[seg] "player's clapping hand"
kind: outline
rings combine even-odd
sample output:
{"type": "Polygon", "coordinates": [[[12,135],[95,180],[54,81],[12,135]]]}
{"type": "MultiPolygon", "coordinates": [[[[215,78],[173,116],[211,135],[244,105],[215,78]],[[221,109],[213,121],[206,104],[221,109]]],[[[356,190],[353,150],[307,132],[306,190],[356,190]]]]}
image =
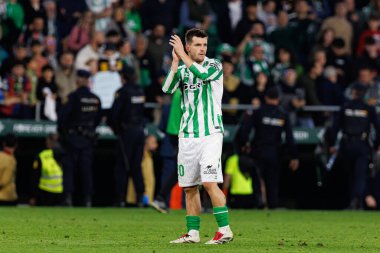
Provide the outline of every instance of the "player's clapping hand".
{"type": "Polygon", "coordinates": [[[181,58],[182,58],[182,56],[186,54],[184,50],[184,48],[181,40],[179,36],[177,35],[172,35],[170,41],[169,39],[169,44],[174,47],[173,48],[176,54],[181,58]]]}
{"type": "Polygon", "coordinates": [[[180,61],[180,58],[175,51],[173,47],[172,54],[173,61],[178,62],[180,61]]]}

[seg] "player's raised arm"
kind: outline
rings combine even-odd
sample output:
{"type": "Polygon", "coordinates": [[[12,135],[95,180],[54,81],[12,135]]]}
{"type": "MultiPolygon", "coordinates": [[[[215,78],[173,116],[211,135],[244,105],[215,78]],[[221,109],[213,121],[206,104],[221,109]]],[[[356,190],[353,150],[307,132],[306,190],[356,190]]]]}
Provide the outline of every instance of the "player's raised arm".
{"type": "Polygon", "coordinates": [[[173,58],[171,68],[169,72],[166,77],[162,87],[163,92],[172,94],[178,87],[180,79],[179,72],[178,74],[179,57],[178,57],[173,48],[172,55],[173,58]]]}
{"type": "Polygon", "coordinates": [[[210,63],[207,67],[203,67],[202,65],[195,62],[189,67],[189,70],[196,76],[202,80],[208,81],[209,79],[210,81],[218,79],[222,74],[222,66],[220,62],[216,60],[215,61],[214,63],[210,63]]]}

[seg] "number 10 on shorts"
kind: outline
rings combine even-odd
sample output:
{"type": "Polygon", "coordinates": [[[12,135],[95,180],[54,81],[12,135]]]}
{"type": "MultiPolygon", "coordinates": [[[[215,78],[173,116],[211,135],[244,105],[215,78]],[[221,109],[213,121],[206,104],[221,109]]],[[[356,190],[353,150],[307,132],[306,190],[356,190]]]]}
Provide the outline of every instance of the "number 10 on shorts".
{"type": "Polygon", "coordinates": [[[182,177],[183,175],[184,177],[184,166],[182,165],[178,165],[178,175],[182,177]]]}

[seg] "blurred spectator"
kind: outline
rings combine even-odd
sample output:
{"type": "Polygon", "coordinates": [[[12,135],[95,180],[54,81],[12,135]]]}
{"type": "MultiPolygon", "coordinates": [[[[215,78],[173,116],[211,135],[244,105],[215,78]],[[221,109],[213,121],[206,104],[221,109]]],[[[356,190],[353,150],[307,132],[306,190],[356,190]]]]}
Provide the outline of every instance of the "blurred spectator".
{"type": "Polygon", "coordinates": [[[37,76],[37,71],[39,67],[38,66],[38,62],[35,57],[30,57],[29,59],[28,57],[26,68],[26,75],[30,82],[31,90],[30,89],[29,101],[31,105],[35,106],[37,102],[36,92],[38,83],[39,76],[37,76]]]}
{"type": "Polygon", "coordinates": [[[311,47],[310,46],[315,40],[317,30],[316,23],[310,15],[311,9],[308,4],[307,0],[297,0],[295,3],[295,13],[293,13],[288,17],[290,18],[289,23],[289,27],[295,30],[295,34],[293,42],[297,49],[296,54],[297,52],[298,61],[304,63],[311,47]]]}
{"type": "Polygon", "coordinates": [[[147,38],[143,35],[139,35],[136,39],[136,49],[135,54],[137,59],[139,63],[140,73],[140,78],[137,83],[143,87],[143,88],[148,86],[151,85],[153,78],[154,80],[155,68],[154,61],[151,55],[147,50],[148,44],[147,38]]]}
{"type": "Polygon", "coordinates": [[[59,38],[58,28],[57,17],[57,8],[55,0],[44,0],[43,4],[46,12],[45,32],[46,35],[51,35],[55,37],[59,38]]]}
{"type": "Polygon", "coordinates": [[[44,49],[42,43],[38,40],[33,40],[31,43],[30,48],[31,46],[31,55],[35,60],[37,63],[36,73],[39,78],[41,75],[42,68],[47,64],[48,64],[48,62],[47,58],[43,56],[43,51],[44,49]]]}
{"type": "Polygon", "coordinates": [[[38,82],[37,91],[36,89],[37,98],[41,103],[41,111],[42,119],[48,119],[56,122],[56,105],[57,91],[58,89],[54,79],[54,71],[53,66],[47,65],[42,68],[42,75],[38,82]]]}
{"type": "Polygon", "coordinates": [[[79,50],[90,42],[90,34],[93,27],[94,20],[93,13],[89,11],[85,11],[82,15],[78,22],[72,29],[68,38],[68,48],[74,52],[75,53],[79,51],[79,50]]]}
{"type": "Polygon", "coordinates": [[[127,39],[134,43],[135,39],[135,32],[132,31],[129,27],[125,16],[124,9],[121,7],[116,7],[113,12],[113,18],[109,23],[107,29],[107,34],[112,31],[118,33],[121,37],[121,39],[127,39]]]}
{"type": "Polygon", "coordinates": [[[55,79],[57,86],[57,93],[61,103],[65,104],[67,101],[68,95],[75,90],[76,86],[75,84],[76,82],[76,75],[74,69],[74,57],[73,53],[69,52],[64,52],[60,57],[60,63],[58,68],[55,72],[55,79]]]}
{"type": "Polygon", "coordinates": [[[25,24],[28,26],[33,23],[36,17],[42,18],[44,21],[46,18],[46,12],[44,8],[41,0],[26,0],[22,2],[24,2],[25,18],[25,24]]]}
{"type": "Polygon", "coordinates": [[[266,60],[265,62],[264,55],[264,48],[259,45],[254,45],[251,50],[249,57],[241,57],[240,66],[241,69],[240,74],[240,78],[242,83],[247,86],[250,86],[254,85],[255,80],[257,73],[262,72],[269,75],[269,65],[266,60]]]}
{"type": "Polygon", "coordinates": [[[370,0],[370,2],[362,9],[361,13],[361,17],[362,23],[363,23],[368,20],[371,14],[374,13],[380,13],[380,0],[370,0]]]}
{"type": "Polygon", "coordinates": [[[118,31],[116,30],[111,30],[107,31],[107,32],[105,36],[106,40],[105,38],[106,43],[111,43],[117,45],[122,42],[122,37],[118,31]]]}
{"type": "Polygon", "coordinates": [[[211,15],[211,8],[208,0],[183,0],[180,11],[180,23],[185,33],[189,29],[196,27],[196,28],[200,28],[207,31],[210,25],[212,20],[211,15]]]}
{"type": "MultiPolygon", "coordinates": [[[[223,71],[223,84],[224,88],[222,102],[224,104],[233,105],[244,104],[248,102],[247,93],[248,89],[244,89],[245,87],[240,84],[240,80],[237,76],[233,74],[234,72],[234,66],[230,59],[227,58],[222,61],[223,71]]],[[[229,124],[236,124],[240,115],[239,110],[229,109],[225,109],[223,112],[223,117],[224,123],[229,124]]]]}
{"type": "Polygon", "coordinates": [[[327,54],[327,65],[330,65],[335,67],[338,74],[339,83],[345,86],[342,88],[346,88],[346,87],[348,83],[352,78],[351,68],[352,68],[351,58],[348,53],[346,53],[345,41],[341,38],[335,38],[332,44],[331,49],[327,54]]]}
{"type": "Polygon", "coordinates": [[[249,101],[253,106],[258,107],[264,103],[265,101],[265,95],[268,89],[270,88],[269,79],[267,74],[263,72],[258,72],[255,78],[255,85],[250,87],[249,101]]]}
{"type": "Polygon", "coordinates": [[[331,28],[326,28],[326,29],[321,31],[320,34],[318,41],[318,46],[322,48],[327,51],[331,50],[331,47],[333,42],[335,38],[335,33],[333,29],[331,28]]]}
{"type": "Polygon", "coordinates": [[[78,21],[79,19],[88,8],[86,3],[85,0],[66,0],[62,1],[57,1],[58,17],[57,15],[58,21],[59,34],[60,38],[64,38],[68,35],[69,35],[72,28],[78,21]]]}
{"type": "Polygon", "coordinates": [[[5,2],[5,12],[1,18],[1,25],[2,37],[1,42],[7,50],[11,49],[13,44],[16,42],[24,24],[24,10],[17,0],[10,0],[5,2]]]}
{"type": "Polygon", "coordinates": [[[216,49],[216,58],[221,61],[226,58],[230,60],[235,64],[237,61],[235,52],[235,48],[230,45],[231,44],[225,43],[221,43],[216,49]]]}
{"type": "Polygon", "coordinates": [[[309,62],[314,63],[312,62],[319,64],[324,68],[327,62],[327,55],[325,49],[321,48],[317,48],[311,52],[311,58],[309,62]]]}
{"type": "Polygon", "coordinates": [[[364,50],[363,55],[357,58],[357,66],[369,66],[372,70],[376,72],[376,74],[377,78],[380,72],[380,54],[379,49],[374,38],[372,37],[367,37],[365,41],[364,50]]]}
{"type": "Polygon", "coordinates": [[[229,0],[227,1],[221,1],[220,8],[216,9],[217,20],[217,24],[218,34],[222,42],[227,43],[232,45],[235,41],[233,35],[237,26],[239,22],[243,16],[243,0],[229,0]]]}
{"type": "Polygon", "coordinates": [[[107,26],[110,21],[112,13],[112,9],[111,7],[112,1],[110,0],[96,1],[90,0],[86,0],[87,5],[90,11],[94,14],[95,22],[95,30],[98,31],[104,32],[107,30],[107,26]]]}
{"type": "Polygon", "coordinates": [[[0,76],[4,77],[8,74],[9,74],[15,62],[24,62],[22,63],[26,64],[27,59],[27,53],[28,53],[26,45],[22,43],[16,43],[13,47],[13,51],[12,55],[3,62],[0,69],[0,76]]]}
{"type": "Polygon", "coordinates": [[[360,34],[357,50],[356,52],[358,56],[361,56],[364,52],[364,50],[366,39],[370,37],[375,38],[375,40],[378,50],[380,50],[380,30],[379,32],[380,24],[380,18],[379,14],[372,14],[369,19],[367,23],[368,27],[360,34]]]}
{"type": "Polygon", "coordinates": [[[159,24],[154,27],[154,28],[151,35],[149,36],[148,41],[148,46],[147,50],[148,52],[151,56],[155,66],[154,71],[156,73],[161,69],[163,65],[163,61],[165,54],[169,52],[169,46],[168,42],[165,38],[165,27],[159,24]]]}
{"type": "Polygon", "coordinates": [[[252,25],[251,29],[244,38],[242,42],[238,45],[236,53],[238,58],[243,54],[246,58],[250,53],[253,47],[253,46],[258,45],[262,47],[264,51],[264,60],[271,64],[274,62],[274,56],[273,58],[274,50],[273,45],[270,43],[266,41],[265,27],[261,22],[257,22],[253,24],[252,25]]]}
{"type": "Polygon", "coordinates": [[[330,2],[331,1],[325,0],[313,0],[315,1],[310,1],[310,5],[311,5],[313,9],[313,13],[312,14],[317,16],[316,18],[320,19],[324,19],[329,16],[331,15],[330,2]]]}
{"type": "Polygon", "coordinates": [[[9,105],[4,105],[0,106],[0,113],[4,116],[10,118],[31,118],[31,113],[29,108],[28,108],[30,92],[31,92],[31,85],[29,80],[26,75],[25,70],[25,66],[23,62],[14,62],[11,73],[3,81],[3,85],[2,89],[5,99],[10,101],[9,105]]]}
{"type": "Polygon", "coordinates": [[[174,23],[175,1],[177,0],[152,0],[148,1],[143,1],[141,9],[142,17],[142,23],[144,30],[152,30],[156,25],[161,24],[166,28],[167,36],[171,33],[174,27],[174,23]]]}
{"type": "Polygon", "coordinates": [[[295,53],[297,49],[296,46],[294,42],[294,36],[296,36],[296,32],[295,28],[288,25],[289,21],[288,13],[287,12],[282,10],[278,12],[277,21],[277,26],[269,35],[269,41],[274,44],[275,48],[277,49],[281,47],[285,47],[291,49],[295,53]]]}
{"type": "Polygon", "coordinates": [[[355,85],[360,85],[366,88],[364,99],[369,105],[374,106],[378,105],[380,102],[380,83],[374,79],[376,74],[369,66],[362,66],[359,70],[358,75],[358,79],[347,88],[345,92],[347,98],[351,99],[352,89],[355,85]]]}
{"type": "Polygon", "coordinates": [[[0,153],[0,206],[5,205],[16,205],[17,198],[16,185],[16,160],[14,154],[17,147],[17,141],[16,137],[12,134],[7,134],[4,139],[3,144],[3,149],[0,153]]]}
{"type": "Polygon", "coordinates": [[[257,4],[254,2],[249,2],[245,8],[243,17],[238,23],[235,28],[233,36],[234,38],[233,45],[236,46],[245,38],[247,34],[251,29],[253,24],[257,22],[260,22],[257,16],[257,4]]]}
{"type": "Polygon", "coordinates": [[[306,73],[302,75],[299,79],[299,81],[298,85],[304,89],[305,89],[305,94],[306,104],[309,105],[320,105],[321,103],[318,97],[317,90],[317,78],[322,74],[323,70],[321,64],[313,63],[306,69],[306,73]]]}
{"type": "Polygon", "coordinates": [[[55,37],[51,35],[47,35],[49,36],[46,36],[44,43],[45,52],[44,53],[49,65],[51,65],[55,70],[58,66],[57,47],[57,42],[55,37]]]}
{"type": "Polygon", "coordinates": [[[304,89],[297,84],[297,74],[295,69],[290,68],[284,71],[277,85],[281,92],[281,100],[280,104],[289,114],[289,119],[292,126],[296,125],[298,121],[297,116],[297,111],[301,109],[306,104],[305,97],[305,93],[304,89]]]}
{"type": "Polygon", "coordinates": [[[62,155],[62,151],[59,146],[58,139],[58,135],[49,135],[45,141],[45,148],[38,154],[33,163],[32,182],[32,192],[30,202],[32,206],[36,205],[41,206],[58,206],[62,204],[63,182],[63,174],[62,169],[60,163],[60,159],[62,155]]]}
{"type": "Polygon", "coordinates": [[[135,5],[135,4],[134,0],[122,0],[123,4],[123,7],[125,11],[125,18],[127,22],[129,29],[136,34],[140,33],[142,30],[142,26],[141,17],[135,5]]]}
{"type": "Polygon", "coordinates": [[[353,29],[351,24],[347,19],[347,8],[346,3],[342,1],[339,1],[335,3],[335,15],[326,19],[323,23],[321,27],[322,31],[323,29],[330,28],[334,30],[335,37],[342,38],[344,42],[344,46],[343,51],[345,54],[349,55],[352,53],[352,49],[353,29]]]}
{"type": "Polygon", "coordinates": [[[92,31],[91,35],[91,39],[90,43],[81,49],[76,56],[75,63],[75,68],[78,69],[89,69],[86,65],[89,59],[94,59],[98,60],[99,58],[99,50],[105,41],[105,38],[103,33],[98,31],[92,31]]]}
{"type": "Polygon", "coordinates": [[[28,44],[26,45],[31,45],[32,41],[40,41],[41,43],[44,41],[45,35],[44,31],[45,23],[44,18],[39,16],[35,17],[34,17],[32,22],[27,28],[24,34],[22,34],[20,39],[21,41],[22,42],[28,44]]]}
{"type": "Polygon", "coordinates": [[[272,80],[276,85],[278,81],[279,82],[280,78],[282,78],[284,73],[289,69],[292,68],[296,68],[295,56],[288,48],[282,47],[278,47],[277,49],[276,56],[276,60],[273,67],[271,69],[271,74],[272,80]]]}
{"type": "Polygon", "coordinates": [[[317,88],[319,101],[324,105],[336,105],[341,106],[344,102],[344,96],[343,92],[342,85],[338,83],[338,75],[336,69],[332,66],[327,66],[324,70],[323,74],[323,78],[321,82],[319,84],[317,88]]]}
{"type": "Polygon", "coordinates": [[[137,80],[140,80],[140,67],[139,62],[136,57],[132,52],[132,48],[131,44],[129,40],[125,40],[121,42],[119,46],[119,52],[120,58],[124,66],[125,65],[126,65],[134,69],[136,74],[137,80]]]}
{"type": "Polygon", "coordinates": [[[269,34],[276,28],[277,24],[277,17],[275,13],[276,7],[276,1],[274,0],[266,0],[261,3],[259,3],[257,12],[257,16],[264,24],[266,28],[266,32],[269,34]]]}

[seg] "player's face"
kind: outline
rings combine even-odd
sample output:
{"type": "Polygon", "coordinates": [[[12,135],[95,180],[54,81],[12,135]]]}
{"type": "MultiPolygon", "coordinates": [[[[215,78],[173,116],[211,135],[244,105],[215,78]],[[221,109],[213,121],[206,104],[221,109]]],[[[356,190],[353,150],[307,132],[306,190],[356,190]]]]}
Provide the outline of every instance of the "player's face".
{"type": "Polygon", "coordinates": [[[187,44],[186,47],[187,50],[192,60],[193,60],[198,63],[204,62],[203,61],[206,55],[207,49],[207,38],[193,37],[191,43],[187,44]]]}

